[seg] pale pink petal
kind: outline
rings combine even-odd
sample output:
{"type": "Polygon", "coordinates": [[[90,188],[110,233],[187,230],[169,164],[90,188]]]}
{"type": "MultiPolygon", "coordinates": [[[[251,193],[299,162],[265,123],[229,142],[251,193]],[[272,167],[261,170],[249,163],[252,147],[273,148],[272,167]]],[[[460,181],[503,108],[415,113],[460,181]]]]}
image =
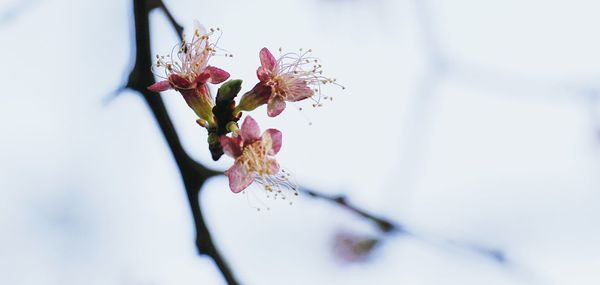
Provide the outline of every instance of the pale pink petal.
{"type": "Polygon", "coordinates": [[[172,88],[172,87],[169,81],[168,80],[164,80],[159,82],[158,82],[148,87],[148,90],[155,92],[160,92],[165,91],[172,88]]]}
{"type": "Polygon", "coordinates": [[[275,129],[268,129],[263,133],[262,138],[264,141],[266,138],[266,136],[269,136],[272,143],[271,149],[267,151],[269,155],[275,155],[280,151],[282,144],[282,134],[279,130],[275,129]]]}
{"type": "Polygon", "coordinates": [[[252,173],[248,172],[246,168],[240,163],[236,161],[234,164],[226,173],[229,179],[229,184],[231,191],[235,193],[239,193],[250,185],[254,180],[254,176],[252,173]]]}
{"type": "MultiPolygon", "coordinates": [[[[201,38],[206,35],[207,35],[207,31],[205,27],[201,24],[199,22],[195,21],[194,23],[195,31],[193,32],[197,31],[199,36],[197,37],[201,38]]],[[[201,49],[206,49],[208,46],[208,41],[209,40],[205,39],[201,41],[200,46],[201,49]]]]}
{"type": "Polygon", "coordinates": [[[312,96],[313,96],[313,90],[305,84],[304,85],[296,86],[292,90],[292,91],[287,94],[286,100],[293,102],[303,100],[312,96]]]}
{"type": "Polygon", "coordinates": [[[261,67],[258,67],[257,71],[256,71],[258,79],[262,82],[267,82],[270,80],[271,76],[271,72],[263,67],[264,66],[259,66],[261,67]]]}
{"type": "Polygon", "coordinates": [[[262,67],[269,71],[274,71],[277,63],[276,60],[269,50],[266,47],[262,49],[261,50],[259,54],[262,67]]]}
{"type": "Polygon", "coordinates": [[[240,142],[241,142],[239,137],[232,137],[222,136],[218,139],[220,139],[220,143],[225,154],[226,154],[231,157],[235,158],[241,155],[242,153],[240,142]]]}
{"type": "Polygon", "coordinates": [[[307,98],[313,95],[313,91],[307,84],[305,80],[293,74],[289,73],[282,76],[283,81],[286,87],[287,91],[285,95],[285,100],[292,102],[299,101],[307,98]]]}
{"type": "Polygon", "coordinates": [[[218,84],[226,80],[230,77],[229,73],[219,68],[211,66],[208,66],[205,70],[210,76],[209,80],[207,81],[213,84],[218,84]]]}
{"type": "Polygon", "coordinates": [[[273,160],[269,160],[270,166],[270,170],[272,175],[279,173],[280,167],[278,163],[275,159],[271,159],[273,160]]]}
{"type": "Polygon", "coordinates": [[[257,123],[251,116],[247,116],[244,121],[241,127],[241,133],[242,141],[244,142],[244,146],[252,143],[256,141],[260,138],[260,129],[257,123]]]}
{"type": "Polygon", "coordinates": [[[278,115],[285,109],[286,105],[286,104],[284,100],[281,96],[272,96],[268,103],[267,110],[268,116],[273,117],[277,116],[278,115]]]}

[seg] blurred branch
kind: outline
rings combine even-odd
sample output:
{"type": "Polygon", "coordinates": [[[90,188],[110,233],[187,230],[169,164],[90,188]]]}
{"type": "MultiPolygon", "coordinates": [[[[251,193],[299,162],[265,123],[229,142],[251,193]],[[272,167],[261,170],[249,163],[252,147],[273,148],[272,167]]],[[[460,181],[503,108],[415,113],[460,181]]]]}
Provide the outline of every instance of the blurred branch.
{"type": "Polygon", "coordinates": [[[473,253],[492,261],[501,264],[508,262],[507,258],[501,250],[494,248],[483,246],[479,244],[458,240],[443,238],[413,230],[397,222],[374,215],[350,203],[347,197],[342,195],[330,195],[321,193],[301,186],[300,191],[313,198],[320,199],[337,205],[375,224],[380,231],[385,234],[399,234],[411,237],[431,245],[445,249],[453,248],[462,250],[473,253]]]}
{"type": "Polygon", "coordinates": [[[178,23],[175,19],[170,11],[166,6],[162,0],[152,0],[153,2],[157,2],[159,3],[155,3],[155,7],[160,8],[167,17],[170,23],[180,38],[183,39],[183,26],[178,23]]]}
{"type": "MultiPolygon", "coordinates": [[[[489,67],[476,65],[460,60],[452,59],[443,48],[435,20],[429,0],[413,0],[418,32],[421,36],[421,47],[424,51],[427,64],[424,72],[421,81],[430,86],[421,89],[434,89],[444,80],[450,79],[464,84],[470,87],[492,89],[518,97],[536,95],[543,100],[552,99],[579,101],[591,105],[590,119],[594,128],[594,132],[600,134],[600,120],[594,110],[596,103],[600,97],[600,83],[595,79],[574,81],[549,78],[537,78],[495,70],[489,67]]],[[[433,97],[437,97],[436,92],[422,91],[415,104],[419,105],[428,104],[427,108],[434,104],[433,97]]],[[[427,114],[416,113],[410,117],[419,116],[431,116],[427,114]]],[[[425,133],[421,131],[419,142],[424,140],[425,133]]],[[[406,134],[408,138],[412,139],[414,135],[406,134]]],[[[430,125],[426,121],[427,125],[421,126],[426,128],[430,125]]]]}
{"type": "Polygon", "coordinates": [[[342,195],[329,195],[317,192],[317,191],[302,187],[301,186],[300,191],[310,196],[311,197],[321,199],[335,204],[357,215],[374,223],[378,228],[380,230],[385,233],[390,233],[394,232],[401,233],[405,232],[404,227],[391,221],[381,217],[378,217],[365,211],[350,203],[348,201],[347,197],[342,195]]]}
{"type": "Polygon", "coordinates": [[[15,3],[11,6],[7,7],[5,10],[0,12],[0,25],[3,25],[9,23],[23,13],[34,6],[34,4],[38,4],[41,0],[20,0],[15,3]]]}

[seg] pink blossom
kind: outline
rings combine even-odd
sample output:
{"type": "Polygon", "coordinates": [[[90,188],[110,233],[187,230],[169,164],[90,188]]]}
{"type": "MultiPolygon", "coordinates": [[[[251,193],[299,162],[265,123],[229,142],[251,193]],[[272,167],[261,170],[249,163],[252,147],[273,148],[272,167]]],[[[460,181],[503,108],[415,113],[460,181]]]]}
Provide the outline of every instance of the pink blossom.
{"type": "Polygon", "coordinates": [[[176,55],[176,60],[172,55],[162,56],[157,55],[156,67],[164,68],[164,76],[165,80],[160,81],[148,87],[149,91],[160,92],[170,89],[174,89],[181,93],[188,104],[196,113],[199,117],[211,123],[213,119],[211,114],[214,103],[206,85],[207,82],[213,84],[218,84],[228,79],[230,75],[224,70],[208,65],[209,58],[215,54],[216,46],[209,43],[209,37],[212,33],[206,33],[203,27],[197,25],[192,38],[190,42],[183,41],[176,55]]]}
{"type": "MultiPolygon", "coordinates": [[[[316,91],[320,96],[321,85],[332,83],[337,85],[333,79],[322,76],[322,67],[319,63],[318,59],[309,56],[310,50],[298,53],[287,53],[282,55],[277,60],[267,48],[263,48],[259,53],[261,65],[257,70],[257,76],[261,84],[271,87],[270,94],[267,103],[268,116],[274,117],[280,114],[286,108],[286,102],[294,102],[313,97],[316,91]]],[[[320,97],[314,99],[317,107],[320,97]]]]}
{"type": "Polygon", "coordinates": [[[235,193],[239,193],[249,186],[255,180],[263,185],[267,190],[273,190],[286,182],[284,176],[278,175],[280,167],[274,157],[279,151],[282,145],[282,133],[275,129],[267,129],[261,136],[259,127],[255,120],[251,117],[247,116],[244,121],[238,136],[231,137],[221,136],[220,140],[224,153],[235,159],[234,165],[226,172],[231,190],[235,193]]]}

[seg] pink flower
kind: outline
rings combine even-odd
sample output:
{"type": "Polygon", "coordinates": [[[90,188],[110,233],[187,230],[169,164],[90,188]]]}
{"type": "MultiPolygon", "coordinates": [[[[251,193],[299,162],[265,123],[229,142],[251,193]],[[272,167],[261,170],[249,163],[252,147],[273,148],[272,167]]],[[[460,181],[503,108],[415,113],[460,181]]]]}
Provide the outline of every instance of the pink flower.
{"type": "Polygon", "coordinates": [[[230,75],[224,70],[208,65],[209,58],[215,54],[216,45],[209,43],[209,35],[213,33],[207,34],[203,27],[197,25],[194,31],[194,34],[190,42],[183,41],[180,48],[177,53],[177,59],[173,59],[173,55],[161,56],[157,55],[156,67],[160,67],[164,68],[164,76],[165,80],[158,82],[148,87],[149,91],[160,92],[170,89],[174,89],[181,93],[188,104],[196,113],[200,118],[214,124],[211,111],[214,103],[205,83],[218,84],[228,79],[230,75]]]}
{"type": "Polygon", "coordinates": [[[282,133],[275,129],[268,129],[260,135],[260,130],[258,125],[252,117],[247,116],[244,121],[238,136],[233,137],[221,136],[220,140],[224,153],[235,159],[234,165],[226,172],[231,190],[235,193],[239,193],[249,186],[252,182],[256,181],[265,187],[267,191],[273,190],[279,187],[282,183],[286,182],[284,176],[278,175],[280,168],[274,157],[279,151],[282,145],[282,133]]]}
{"type": "MultiPolygon", "coordinates": [[[[311,50],[299,53],[287,53],[282,55],[277,60],[267,48],[263,48],[259,53],[261,65],[257,70],[257,75],[261,84],[271,87],[267,104],[268,115],[274,117],[280,114],[286,108],[286,102],[294,102],[313,97],[316,91],[320,96],[321,85],[331,83],[335,84],[335,80],[322,76],[322,67],[316,58],[308,56],[311,50]]],[[[314,100],[318,103],[320,97],[314,100]]]]}

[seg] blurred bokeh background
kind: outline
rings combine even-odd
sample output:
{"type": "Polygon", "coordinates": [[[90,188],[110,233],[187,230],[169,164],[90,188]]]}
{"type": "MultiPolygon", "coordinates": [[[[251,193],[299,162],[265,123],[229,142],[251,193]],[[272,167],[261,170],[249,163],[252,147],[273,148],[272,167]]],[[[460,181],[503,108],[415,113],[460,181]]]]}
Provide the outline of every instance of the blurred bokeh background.
{"type": "MultiPolygon", "coordinates": [[[[263,128],[274,127],[284,131],[284,148],[278,157],[299,183],[329,194],[345,193],[353,204],[406,226],[419,235],[382,235],[367,221],[326,201],[300,197],[293,206],[277,201],[264,201],[272,210],[256,212],[253,203],[261,203],[259,188],[254,191],[259,200],[229,192],[225,176],[212,179],[203,187],[201,202],[217,244],[243,284],[594,284],[600,283],[600,40],[598,36],[600,3],[592,1],[520,1],[348,0],[224,1],[164,0],[177,20],[188,27],[195,21],[224,30],[219,45],[236,55],[232,58],[214,57],[213,64],[244,80],[246,90],[254,84],[259,48],[311,48],[323,62],[325,72],[347,87],[344,91],[332,87],[324,91],[336,99],[319,109],[289,110],[276,119],[267,119],[264,107],[253,113],[263,128]],[[353,258],[342,248],[356,242],[363,242],[368,256],[353,258]],[[496,249],[501,257],[494,259],[480,253],[480,248],[496,249]]],[[[0,284],[225,284],[210,259],[196,255],[193,222],[179,173],[157,125],[141,97],[132,91],[113,94],[125,82],[132,63],[132,1],[2,0],[0,7],[1,96],[0,115],[0,284]]],[[[200,162],[223,171],[232,163],[228,158],[212,163],[205,140],[205,131],[197,127],[194,116],[176,92],[164,92],[163,97],[187,151],[200,162]]],[[[178,40],[163,13],[156,9],[150,17],[154,53],[168,53],[178,40]]]]}

